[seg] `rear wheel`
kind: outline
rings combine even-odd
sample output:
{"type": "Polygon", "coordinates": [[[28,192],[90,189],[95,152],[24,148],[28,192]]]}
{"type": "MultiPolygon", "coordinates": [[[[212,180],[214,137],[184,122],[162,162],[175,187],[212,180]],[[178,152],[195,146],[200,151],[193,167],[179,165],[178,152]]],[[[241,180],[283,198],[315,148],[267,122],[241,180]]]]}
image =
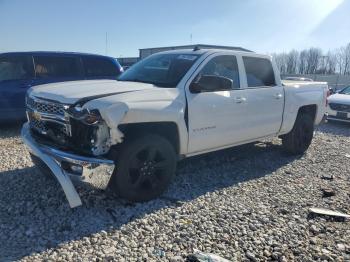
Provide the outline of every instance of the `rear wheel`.
{"type": "Polygon", "coordinates": [[[296,155],[299,154],[303,154],[307,150],[310,145],[313,138],[314,128],[314,121],[312,117],[308,114],[298,114],[298,115],[293,128],[290,132],[282,137],[282,144],[284,148],[288,153],[296,155]]]}
{"type": "Polygon", "coordinates": [[[122,197],[130,201],[139,202],[147,201],[159,196],[165,191],[175,174],[177,158],[174,148],[168,140],[158,135],[145,135],[145,136],[124,142],[116,153],[115,159],[116,165],[110,185],[113,191],[122,197]]]}

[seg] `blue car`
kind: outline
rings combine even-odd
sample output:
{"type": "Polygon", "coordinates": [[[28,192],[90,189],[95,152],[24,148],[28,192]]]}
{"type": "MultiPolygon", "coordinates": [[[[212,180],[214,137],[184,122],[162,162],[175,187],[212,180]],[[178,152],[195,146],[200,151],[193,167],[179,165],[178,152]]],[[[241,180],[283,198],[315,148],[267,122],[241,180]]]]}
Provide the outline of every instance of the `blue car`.
{"type": "Polygon", "coordinates": [[[66,81],[94,79],[116,79],[124,70],[115,58],[105,56],[88,54],[63,52],[14,52],[12,53],[0,53],[0,122],[15,120],[20,120],[25,118],[25,94],[30,87],[43,84],[66,81]]]}

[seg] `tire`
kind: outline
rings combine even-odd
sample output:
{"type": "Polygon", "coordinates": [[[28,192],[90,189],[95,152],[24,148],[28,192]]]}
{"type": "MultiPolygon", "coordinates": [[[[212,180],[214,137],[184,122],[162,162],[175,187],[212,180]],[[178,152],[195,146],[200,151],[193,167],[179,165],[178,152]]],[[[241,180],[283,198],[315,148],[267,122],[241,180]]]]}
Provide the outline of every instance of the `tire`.
{"type": "Polygon", "coordinates": [[[161,136],[157,135],[146,135],[141,137],[124,142],[118,150],[114,153],[115,157],[116,167],[113,173],[111,181],[109,185],[111,189],[121,197],[133,202],[144,202],[155,198],[161,195],[167,188],[175,174],[177,161],[177,155],[174,148],[168,140],[161,136]]]}
{"type": "Polygon", "coordinates": [[[282,144],[286,152],[295,155],[299,155],[304,153],[309,147],[313,138],[314,128],[314,121],[312,117],[308,114],[299,113],[295,122],[293,129],[287,134],[282,137],[282,144]]]}
{"type": "Polygon", "coordinates": [[[30,158],[31,156],[32,161],[34,164],[47,179],[51,180],[55,180],[55,178],[48,166],[39,158],[36,156],[30,153],[30,158]]]}

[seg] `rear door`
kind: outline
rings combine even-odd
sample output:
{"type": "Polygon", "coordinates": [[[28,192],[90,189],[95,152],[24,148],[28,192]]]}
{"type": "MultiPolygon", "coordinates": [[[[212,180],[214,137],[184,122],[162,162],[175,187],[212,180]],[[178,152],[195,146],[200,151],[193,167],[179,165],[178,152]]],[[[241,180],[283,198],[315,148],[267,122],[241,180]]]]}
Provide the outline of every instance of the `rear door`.
{"type": "Polygon", "coordinates": [[[262,137],[277,134],[281,126],[284,107],[284,90],[282,85],[278,85],[276,79],[271,61],[267,58],[256,57],[252,56],[243,56],[242,58],[246,77],[245,90],[245,102],[244,123],[245,127],[244,140],[249,140],[262,137]]]}
{"type": "Polygon", "coordinates": [[[43,54],[38,55],[34,55],[35,73],[35,79],[34,84],[37,85],[55,82],[71,81],[76,80],[83,80],[84,76],[82,71],[81,62],[79,56],[59,55],[43,54]]]}
{"type": "Polygon", "coordinates": [[[32,86],[34,74],[33,69],[33,63],[31,55],[5,54],[7,55],[0,55],[0,119],[13,120],[23,118],[25,117],[25,97],[27,90],[32,86]]]}
{"type": "Polygon", "coordinates": [[[117,61],[107,57],[91,56],[82,56],[82,62],[84,69],[85,78],[88,79],[117,79],[117,78],[122,72],[122,68],[118,63],[117,61]]]}

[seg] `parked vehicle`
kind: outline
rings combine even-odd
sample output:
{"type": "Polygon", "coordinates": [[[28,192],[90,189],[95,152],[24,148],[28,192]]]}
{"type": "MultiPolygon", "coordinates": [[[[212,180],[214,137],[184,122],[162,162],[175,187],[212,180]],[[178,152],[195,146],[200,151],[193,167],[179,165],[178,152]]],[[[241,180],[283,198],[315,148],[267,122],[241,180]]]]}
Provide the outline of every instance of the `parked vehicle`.
{"type": "Polygon", "coordinates": [[[328,98],[328,109],[327,107],[328,120],[346,122],[350,123],[350,86],[343,89],[337,93],[332,95],[328,98]]]}
{"type": "Polygon", "coordinates": [[[0,54],[0,121],[11,120],[25,119],[25,94],[30,87],[48,83],[77,80],[94,79],[115,79],[120,75],[123,70],[116,59],[104,56],[78,53],[58,52],[17,52],[13,53],[4,53],[0,54]]]}
{"type": "Polygon", "coordinates": [[[284,80],[299,81],[304,81],[313,82],[313,79],[309,78],[301,77],[285,77],[284,80]]]}
{"type": "Polygon", "coordinates": [[[312,142],[314,126],[320,123],[325,113],[327,90],[327,83],[307,83],[307,88],[300,82],[290,82],[283,86],[276,66],[271,57],[250,52],[221,50],[194,50],[170,51],[155,54],[137,63],[121,75],[118,81],[81,81],[43,85],[29,91],[27,101],[28,122],[22,127],[22,137],[33,157],[34,161],[46,171],[51,170],[63,188],[71,207],[80,205],[81,201],[70,179],[75,178],[86,182],[97,181],[101,187],[107,186],[116,191],[120,196],[132,201],[147,201],[160,195],[167,187],[175,174],[176,164],[179,159],[272,137],[279,136],[286,151],[293,154],[303,154],[312,142]]]}

